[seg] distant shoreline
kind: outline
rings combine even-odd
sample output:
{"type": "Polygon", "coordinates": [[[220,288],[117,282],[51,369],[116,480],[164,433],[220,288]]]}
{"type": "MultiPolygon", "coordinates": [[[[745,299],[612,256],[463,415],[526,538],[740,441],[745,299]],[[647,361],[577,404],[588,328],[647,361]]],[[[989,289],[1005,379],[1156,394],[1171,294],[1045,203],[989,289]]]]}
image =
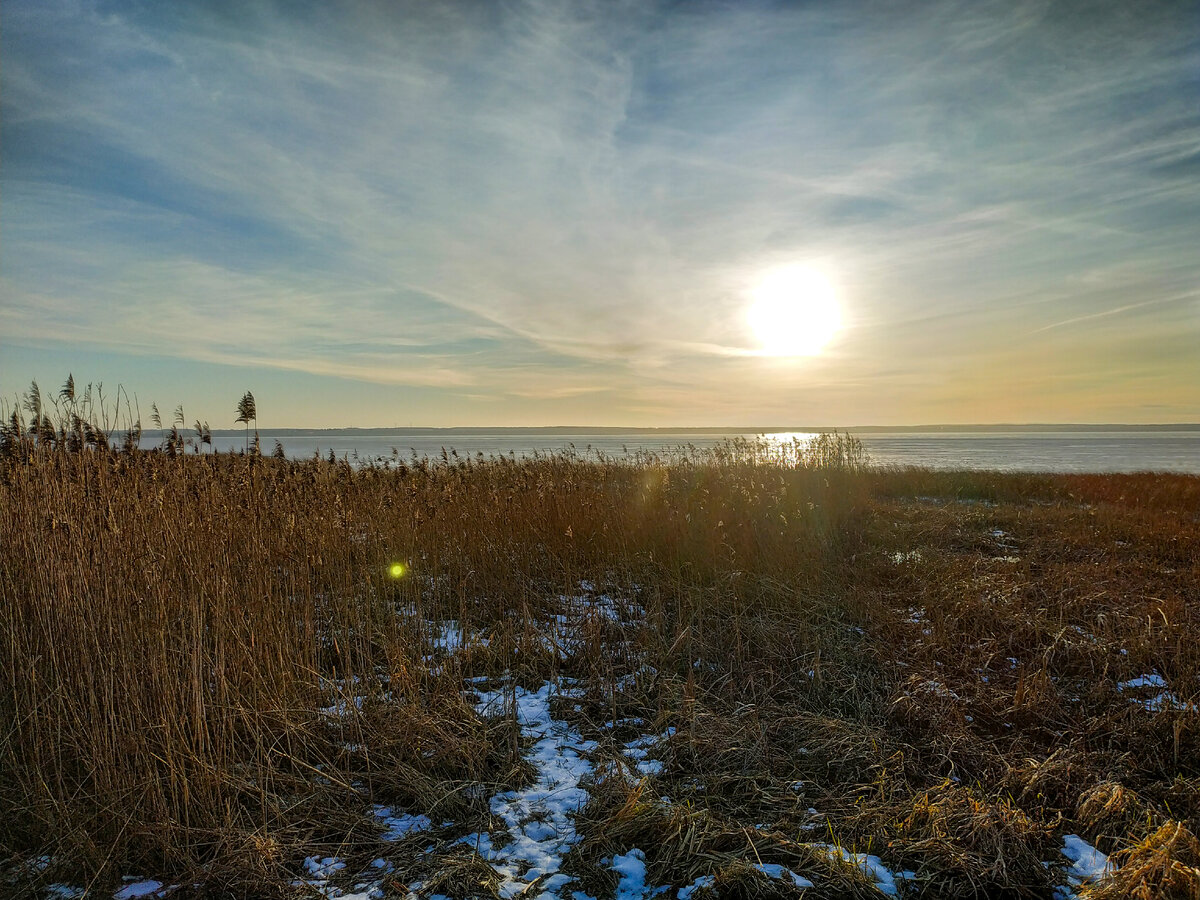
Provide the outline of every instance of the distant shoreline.
{"type": "MultiPolygon", "coordinates": [[[[1200,432],[1200,423],[1143,425],[1115,424],[1006,424],[984,425],[846,426],[809,425],[736,427],[696,427],[542,426],[523,427],[515,426],[398,427],[260,428],[259,432],[282,436],[336,433],[415,435],[525,434],[566,435],[677,434],[732,435],[838,431],[853,434],[955,434],[1048,433],[1137,433],[1200,432]]],[[[213,429],[213,435],[231,436],[243,434],[244,428],[213,429]]]]}

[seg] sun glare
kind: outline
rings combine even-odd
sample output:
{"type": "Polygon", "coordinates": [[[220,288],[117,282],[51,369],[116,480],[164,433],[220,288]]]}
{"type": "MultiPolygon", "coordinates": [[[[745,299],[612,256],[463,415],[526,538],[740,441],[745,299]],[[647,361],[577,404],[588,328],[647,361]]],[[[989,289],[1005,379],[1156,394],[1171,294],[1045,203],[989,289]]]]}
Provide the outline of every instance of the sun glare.
{"type": "Polygon", "coordinates": [[[751,292],[752,302],[747,315],[751,330],[760,343],[762,354],[772,356],[811,356],[822,352],[842,326],[842,312],[832,284],[821,272],[807,265],[794,265],[771,270],[764,275],[751,292]]]}

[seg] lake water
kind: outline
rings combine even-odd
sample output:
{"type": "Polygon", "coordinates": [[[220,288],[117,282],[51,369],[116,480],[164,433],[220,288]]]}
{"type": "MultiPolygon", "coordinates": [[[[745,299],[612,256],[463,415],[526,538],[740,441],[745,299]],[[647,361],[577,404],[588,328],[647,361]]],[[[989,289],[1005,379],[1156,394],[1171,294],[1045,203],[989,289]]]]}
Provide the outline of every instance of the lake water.
{"type": "MultiPolygon", "coordinates": [[[[1200,474],[1200,431],[1146,431],[1028,432],[867,432],[857,434],[875,465],[921,466],[939,469],[996,469],[1018,471],[1091,472],[1172,471],[1200,474]]],[[[638,450],[661,450],[684,446],[708,447],[737,435],[726,432],[574,432],[533,429],[463,430],[404,429],[352,430],[314,430],[260,431],[262,451],[270,453],[278,439],[290,458],[334,455],[360,461],[392,457],[394,449],[405,460],[414,452],[419,456],[439,457],[443,449],[467,456],[514,453],[518,457],[573,448],[582,453],[591,450],[615,456],[638,450]]],[[[214,447],[223,452],[241,448],[245,441],[242,431],[214,432],[214,447]]],[[[793,432],[763,434],[771,440],[792,440],[793,432]]],[[[142,445],[153,446],[158,436],[146,433],[142,445]]],[[[761,435],[747,432],[741,435],[752,439],[761,435]]]]}

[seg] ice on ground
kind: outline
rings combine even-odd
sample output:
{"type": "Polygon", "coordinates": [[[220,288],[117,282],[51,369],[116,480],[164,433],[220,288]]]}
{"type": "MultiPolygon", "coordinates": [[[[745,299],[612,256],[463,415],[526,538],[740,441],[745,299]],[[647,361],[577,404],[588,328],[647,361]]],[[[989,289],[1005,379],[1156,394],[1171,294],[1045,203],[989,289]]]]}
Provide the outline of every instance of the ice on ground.
{"type": "Polygon", "coordinates": [[[390,807],[375,805],[372,810],[374,815],[386,829],[381,838],[386,841],[396,841],[410,834],[428,830],[433,827],[432,821],[425,815],[416,815],[406,814],[396,815],[390,807]]]}
{"type": "Polygon", "coordinates": [[[595,742],[587,741],[570,724],[551,718],[550,702],[555,690],[549,681],[534,692],[521,688],[483,692],[475,708],[484,716],[500,713],[513,704],[522,734],[535,740],[528,757],[537,772],[534,783],[527,788],[495,794],[490,801],[491,812],[506,824],[507,842],[494,842],[489,834],[471,834],[459,841],[475,848],[502,878],[499,892],[508,899],[526,890],[531,883],[544,876],[539,897],[558,897],[561,889],[573,879],[559,871],[564,856],[580,838],[574,826],[574,814],[587,802],[589,794],[580,784],[594,769],[586,755],[596,748],[595,742]]]}
{"type": "Polygon", "coordinates": [[[46,886],[45,890],[47,898],[51,900],[79,900],[84,897],[86,890],[82,887],[66,885],[59,883],[53,883],[46,886]]]}
{"type": "Polygon", "coordinates": [[[898,551],[888,554],[889,557],[893,564],[899,565],[910,562],[920,562],[923,558],[920,550],[911,550],[902,552],[898,551]]]}

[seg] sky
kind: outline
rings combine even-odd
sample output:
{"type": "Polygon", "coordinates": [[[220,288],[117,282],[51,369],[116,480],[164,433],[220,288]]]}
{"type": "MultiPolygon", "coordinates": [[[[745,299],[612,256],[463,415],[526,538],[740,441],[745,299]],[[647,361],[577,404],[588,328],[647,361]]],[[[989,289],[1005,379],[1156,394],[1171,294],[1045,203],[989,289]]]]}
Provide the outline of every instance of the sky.
{"type": "Polygon", "coordinates": [[[253,390],[263,427],[522,425],[724,426],[1040,422],[1200,422],[1200,6],[1186,2],[636,2],[190,3],[5,0],[0,49],[0,393],[7,404],[36,377],[46,391],[73,377],[125,387],[145,415],[150,403],[233,428],[238,397],[253,390]],[[796,266],[819,274],[839,304],[841,327],[819,353],[766,355],[747,313],[765,277],[796,266]]]}

